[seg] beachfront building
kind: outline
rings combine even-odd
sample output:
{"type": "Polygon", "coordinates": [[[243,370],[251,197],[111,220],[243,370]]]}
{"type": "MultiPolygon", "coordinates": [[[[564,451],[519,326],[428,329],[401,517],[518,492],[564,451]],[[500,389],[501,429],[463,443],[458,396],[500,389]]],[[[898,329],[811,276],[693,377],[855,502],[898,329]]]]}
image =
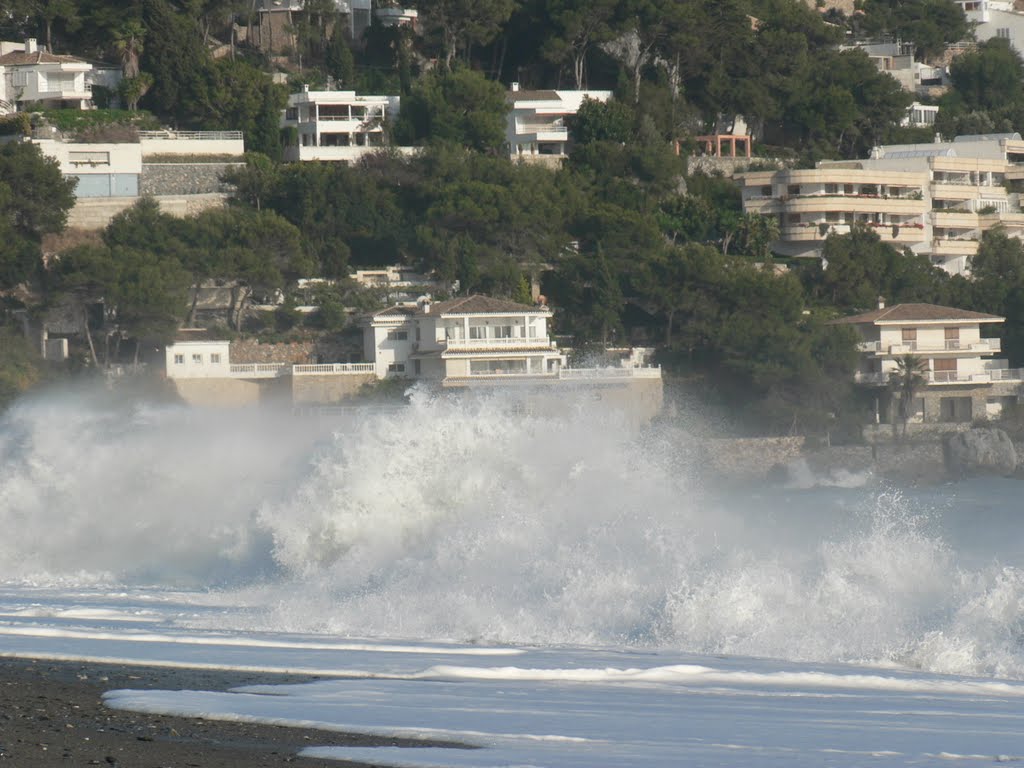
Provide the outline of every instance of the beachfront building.
{"type": "MultiPolygon", "coordinates": [[[[876,310],[833,321],[854,327],[861,339],[859,346],[861,356],[856,382],[880,389],[879,402],[884,403],[899,360],[910,354],[924,362],[926,383],[912,405],[910,423],[969,423],[977,419],[997,417],[1005,406],[1016,403],[1024,385],[1024,370],[1008,367],[1007,360],[994,358],[1001,350],[1000,338],[983,335],[982,327],[1004,323],[1004,317],[937,305],[914,303],[886,306],[881,299],[876,310]]],[[[882,405],[878,413],[880,421],[892,421],[891,409],[882,405]]]]}
{"type": "Polygon", "coordinates": [[[778,217],[780,239],[772,245],[775,252],[787,256],[819,257],[829,233],[847,234],[855,223],[875,229],[883,241],[931,257],[932,263],[954,274],[969,272],[969,258],[976,253],[983,232],[998,225],[1013,236],[1024,236],[1024,213],[1013,185],[1024,178],[1024,141],[1015,134],[960,136],[951,142],[876,147],[867,159],[851,161],[822,161],[814,169],[751,172],[739,174],[744,212],[778,217]]]}
{"type": "Polygon", "coordinates": [[[364,358],[374,363],[378,377],[401,376],[434,380],[450,386],[474,378],[511,378],[548,376],[557,374],[565,359],[547,333],[551,310],[543,303],[531,306],[505,300],[476,295],[442,302],[434,302],[424,296],[413,306],[395,306],[373,314],[364,321],[364,358]]]}
{"type": "Polygon", "coordinates": [[[604,102],[611,98],[611,91],[561,90],[521,90],[518,83],[512,83],[508,97],[510,104],[506,128],[506,142],[511,159],[557,165],[570,153],[570,135],[565,119],[577,112],[584,99],[588,98],[604,102]]]}
{"type": "Polygon", "coordinates": [[[354,161],[385,146],[385,123],[397,117],[401,97],[381,95],[358,95],[353,91],[311,91],[305,85],[301,92],[290,95],[280,125],[291,133],[289,144],[284,150],[284,160],[289,161],[354,161]]]}

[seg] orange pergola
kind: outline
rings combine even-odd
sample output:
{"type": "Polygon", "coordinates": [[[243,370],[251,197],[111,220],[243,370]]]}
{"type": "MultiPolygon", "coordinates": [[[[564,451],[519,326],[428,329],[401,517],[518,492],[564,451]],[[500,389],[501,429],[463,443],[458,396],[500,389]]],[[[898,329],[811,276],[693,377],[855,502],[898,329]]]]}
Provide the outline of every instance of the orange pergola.
{"type": "Polygon", "coordinates": [[[737,146],[739,145],[740,152],[745,153],[745,157],[750,158],[752,154],[752,141],[751,136],[743,134],[738,135],[730,134],[716,134],[712,135],[698,136],[694,138],[698,145],[703,144],[706,154],[718,157],[737,157],[737,146]],[[728,148],[728,154],[723,153],[723,147],[728,148]]]}

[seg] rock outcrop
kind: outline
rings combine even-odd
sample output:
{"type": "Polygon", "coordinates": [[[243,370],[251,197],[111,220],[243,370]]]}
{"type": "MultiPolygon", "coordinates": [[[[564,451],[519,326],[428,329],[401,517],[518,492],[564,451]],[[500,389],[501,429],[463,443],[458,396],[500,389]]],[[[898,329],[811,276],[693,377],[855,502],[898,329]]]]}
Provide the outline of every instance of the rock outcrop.
{"type": "Polygon", "coordinates": [[[1000,428],[973,428],[963,432],[945,434],[943,438],[943,457],[947,472],[954,477],[965,477],[989,474],[1008,476],[1013,474],[1017,466],[1017,452],[1007,433],[1000,428]]]}

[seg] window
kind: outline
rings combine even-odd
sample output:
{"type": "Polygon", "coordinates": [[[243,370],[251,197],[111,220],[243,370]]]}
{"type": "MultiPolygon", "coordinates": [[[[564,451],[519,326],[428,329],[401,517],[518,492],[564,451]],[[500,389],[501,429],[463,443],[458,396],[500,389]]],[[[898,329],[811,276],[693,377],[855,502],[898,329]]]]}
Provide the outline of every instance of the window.
{"type": "Polygon", "coordinates": [[[845,194],[849,195],[854,193],[854,185],[852,184],[845,184],[844,187],[844,194],[845,194]]]}
{"type": "Polygon", "coordinates": [[[528,329],[528,338],[536,338],[538,334],[537,326],[530,325],[528,329]]]}
{"type": "Polygon", "coordinates": [[[760,188],[760,192],[761,196],[766,197],[772,197],[772,188],[769,184],[760,188]]]}
{"type": "Polygon", "coordinates": [[[476,339],[478,340],[487,338],[487,326],[475,325],[470,327],[470,339],[476,339]]]}
{"type": "Polygon", "coordinates": [[[843,216],[840,212],[832,211],[828,211],[826,214],[826,221],[830,223],[838,223],[843,220],[843,216]]]}
{"type": "Polygon", "coordinates": [[[513,337],[513,329],[511,325],[504,325],[500,326],[496,326],[494,336],[495,338],[506,339],[513,337]]]}
{"type": "Polygon", "coordinates": [[[221,361],[221,355],[218,353],[211,353],[210,358],[210,362],[213,364],[219,364],[221,361]]]}
{"type": "Polygon", "coordinates": [[[997,38],[1006,39],[1008,40],[1010,37],[1010,32],[1009,28],[997,28],[996,33],[997,38]]]}
{"type": "Polygon", "coordinates": [[[417,359],[413,361],[413,371],[416,376],[419,376],[421,373],[421,360],[417,359]]]}
{"type": "Polygon", "coordinates": [[[790,195],[799,195],[801,190],[800,185],[789,185],[786,192],[790,195]]]}
{"type": "Polygon", "coordinates": [[[406,341],[408,338],[408,331],[403,329],[401,330],[396,329],[388,332],[387,337],[387,341],[406,341]]]}
{"type": "Polygon", "coordinates": [[[903,344],[909,346],[912,350],[916,349],[917,335],[917,328],[903,328],[901,332],[902,340],[903,344]]]}
{"type": "Polygon", "coordinates": [[[838,185],[834,183],[825,184],[825,193],[829,195],[833,195],[838,193],[838,185]]]}
{"type": "Polygon", "coordinates": [[[289,121],[298,121],[298,109],[295,107],[291,107],[286,109],[285,119],[289,121]]]}
{"type": "Polygon", "coordinates": [[[801,222],[801,215],[798,213],[791,213],[787,215],[787,223],[791,225],[798,224],[801,222]]]}
{"type": "Polygon", "coordinates": [[[955,350],[960,349],[960,327],[944,327],[945,349],[955,350]]]}
{"type": "Polygon", "coordinates": [[[184,354],[174,354],[174,364],[179,365],[184,365],[184,354]]]}
{"type": "Polygon", "coordinates": [[[397,373],[405,373],[405,365],[402,363],[393,363],[388,365],[388,372],[397,373]]]}
{"type": "Polygon", "coordinates": [[[202,355],[200,354],[193,354],[192,357],[192,363],[195,364],[202,364],[202,355]]]}

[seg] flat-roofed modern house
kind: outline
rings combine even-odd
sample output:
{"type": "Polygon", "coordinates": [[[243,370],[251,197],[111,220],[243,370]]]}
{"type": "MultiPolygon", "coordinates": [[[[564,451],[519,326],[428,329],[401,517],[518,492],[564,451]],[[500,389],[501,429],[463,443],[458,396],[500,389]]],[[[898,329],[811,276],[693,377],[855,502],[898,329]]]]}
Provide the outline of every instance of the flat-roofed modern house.
{"type": "Polygon", "coordinates": [[[604,102],[611,98],[611,91],[561,90],[521,90],[518,83],[513,83],[508,96],[511,108],[507,118],[506,141],[510,157],[517,160],[550,164],[558,164],[570,153],[570,136],[565,118],[576,114],[584,100],[588,98],[604,102]]]}
{"type": "Polygon", "coordinates": [[[959,136],[952,142],[877,147],[864,160],[820,162],[814,169],[739,173],[744,212],[778,217],[780,238],[772,247],[780,255],[819,257],[828,234],[848,234],[854,223],[873,228],[884,242],[930,257],[932,263],[954,274],[966,273],[984,231],[999,225],[1013,236],[1024,236],[1024,212],[1013,186],[1024,178],[1024,141],[1019,134],[959,136]]]}
{"type": "Polygon", "coordinates": [[[292,129],[292,143],[284,148],[284,159],[288,161],[339,161],[352,162],[367,154],[381,150],[386,144],[385,123],[396,118],[400,107],[400,96],[360,95],[352,91],[312,91],[305,87],[301,92],[290,95],[280,124],[283,129],[292,129]]]}
{"type": "Polygon", "coordinates": [[[888,388],[898,368],[898,361],[909,354],[919,358],[927,369],[924,373],[926,383],[912,408],[911,422],[966,422],[998,416],[1006,405],[1016,403],[1024,385],[1024,371],[1008,367],[1008,360],[994,358],[1001,350],[1001,339],[983,335],[982,327],[1004,323],[1005,317],[925,303],[906,303],[886,307],[881,300],[878,309],[833,321],[854,327],[860,337],[861,358],[855,381],[873,387],[888,388]]]}

